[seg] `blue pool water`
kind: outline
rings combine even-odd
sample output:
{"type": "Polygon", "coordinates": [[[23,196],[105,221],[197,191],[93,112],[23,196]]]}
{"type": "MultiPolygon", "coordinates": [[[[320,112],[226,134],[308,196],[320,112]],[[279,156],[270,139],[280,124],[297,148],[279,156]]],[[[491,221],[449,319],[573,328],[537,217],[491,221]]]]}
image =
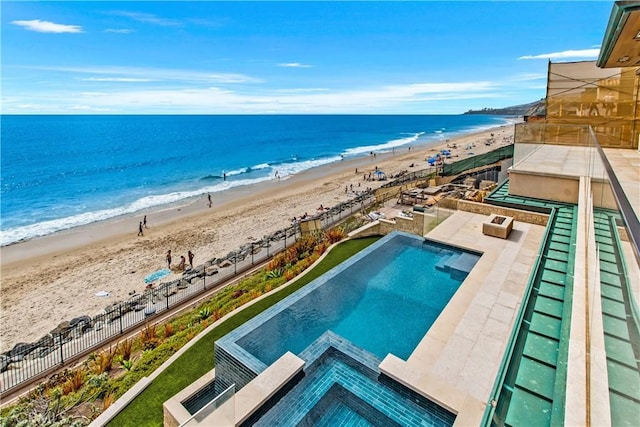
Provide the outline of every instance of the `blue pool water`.
{"type": "Polygon", "coordinates": [[[322,353],[305,370],[304,378],[264,414],[250,424],[257,426],[350,426],[372,426],[389,427],[412,426],[429,426],[440,427],[451,426],[455,420],[455,415],[400,385],[390,386],[391,379],[382,380],[377,367],[381,361],[372,355],[329,333],[327,337],[322,337],[312,345],[318,347],[322,353]]]}
{"type": "Polygon", "coordinates": [[[478,255],[426,241],[419,237],[403,233],[395,233],[382,239],[369,248],[318,279],[293,296],[294,301],[288,299],[273,307],[275,313],[266,313],[243,327],[246,332],[235,341],[237,345],[266,365],[270,365],[287,351],[299,354],[323,333],[329,330],[381,358],[391,353],[403,359],[408,357],[454,294],[472,266],[478,260],[478,255]]]}

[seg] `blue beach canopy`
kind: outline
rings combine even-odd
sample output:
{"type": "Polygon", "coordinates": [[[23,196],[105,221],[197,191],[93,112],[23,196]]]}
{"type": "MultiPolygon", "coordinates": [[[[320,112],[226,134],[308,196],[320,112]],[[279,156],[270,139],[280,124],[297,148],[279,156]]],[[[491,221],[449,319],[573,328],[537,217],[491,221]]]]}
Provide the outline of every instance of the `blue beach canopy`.
{"type": "Polygon", "coordinates": [[[167,269],[162,269],[150,274],[144,278],[144,282],[148,284],[171,274],[171,271],[167,269]]]}

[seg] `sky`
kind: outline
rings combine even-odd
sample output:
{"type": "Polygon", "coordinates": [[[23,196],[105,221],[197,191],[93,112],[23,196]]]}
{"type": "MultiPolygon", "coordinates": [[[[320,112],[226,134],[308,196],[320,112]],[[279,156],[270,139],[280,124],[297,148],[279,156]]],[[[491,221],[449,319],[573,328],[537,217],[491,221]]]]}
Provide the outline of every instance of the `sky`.
{"type": "Polygon", "coordinates": [[[613,1],[559,2],[492,1],[350,2],[145,1],[35,2],[3,0],[0,4],[2,114],[460,114],[470,109],[497,108],[533,102],[545,97],[548,62],[596,60],[613,5],[613,1]]]}

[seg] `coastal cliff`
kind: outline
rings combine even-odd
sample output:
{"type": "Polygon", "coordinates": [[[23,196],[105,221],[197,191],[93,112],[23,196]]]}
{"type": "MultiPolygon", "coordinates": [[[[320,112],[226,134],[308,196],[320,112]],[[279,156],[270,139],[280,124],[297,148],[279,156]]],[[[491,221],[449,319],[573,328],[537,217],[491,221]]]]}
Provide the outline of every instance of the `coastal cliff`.
{"type": "Polygon", "coordinates": [[[485,108],[478,110],[469,110],[463,114],[466,114],[499,115],[517,116],[521,116],[525,115],[528,111],[537,106],[541,103],[544,103],[544,99],[541,100],[525,104],[518,105],[501,108],[485,108]]]}

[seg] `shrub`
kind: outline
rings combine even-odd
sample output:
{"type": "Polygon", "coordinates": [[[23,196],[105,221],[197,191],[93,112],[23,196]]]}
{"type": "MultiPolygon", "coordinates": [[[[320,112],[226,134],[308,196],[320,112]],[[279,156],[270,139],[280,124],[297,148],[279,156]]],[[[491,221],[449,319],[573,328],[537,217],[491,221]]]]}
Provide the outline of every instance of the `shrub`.
{"type": "Polygon", "coordinates": [[[329,245],[325,242],[323,242],[325,241],[321,242],[315,247],[314,252],[318,256],[323,254],[327,249],[329,245]]]}
{"type": "Polygon", "coordinates": [[[242,296],[246,291],[242,289],[240,289],[233,292],[232,297],[234,299],[236,299],[242,296]]]}
{"type": "Polygon", "coordinates": [[[121,364],[125,370],[130,371],[133,367],[133,365],[134,361],[130,359],[123,359],[122,361],[121,359],[121,364]]]}
{"type": "Polygon", "coordinates": [[[299,258],[299,248],[294,243],[294,245],[287,249],[284,254],[284,258],[286,263],[286,265],[290,265],[296,262],[299,258]]]}
{"type": "Polygon", "coordinates": [[[198,317],[200,321],[207,319],[212,313],[211,309],[209,307],[205,307],[198,311],[198,317]]]}
{"type": "Polygon", "coordinates": [[[103,411],[104,411],[110,407],[113,403],[115,401],[114,396],[110,393],[106,395],[105,395],[103,399],[103,411]]]}
{"type": "Polygon", "coordinates": [[[159,341],[156,335],[156,325],[154,324],[147,323],[140,333],[139,338],[142,345],[145,350],[149,350],[154,348],[158,345],[159,341]]]}
{"type": "Polygon", "coordinates": [[[284,272],[284,268],[282,267],[278,267],[280,268],[276,268],[267,272],[266,277],[267,280],[277,278],[282,276],[284,272]]]}
{"type": "Polygon", "coordinates": [[[119,343],[119,350],[123,360],[129,360],[131,356],[133,347],[134,340],[132,339],[125,339],[125,340],[119,343]]]}
{"type": "Polygon", "coordinates": [[[285,255],[282,253],[280,253],[273,257],[273,258],[268,264],[266,269],[269,271],[284,267],[286,264],[285,259],[285,255]]]}
{"type": "Polygon", "coordinates": [[[331,244],[335,243],[343,239],[346,235],[342,228],[338,227],[334,228],[326,231],[324,234],[325,239],[331,244]]]}
{"type": "Polygon", "coordinates": [[[164,337],[167,338],[168,338],[174,335],[175,333],[175,331],[173,326],[171,323],[168,323],[164,324],[164,337]]]}
{"type": "Polygon", "coordinates": [[[84,384],[86,379],[86,371],[83,369],[77,369],[72,373],[62,385],[62,392],[64,396],[72,392],[78,391],[84,384]]]}
{"type": "Polygon", "coordinates": [[[109,349],[98,353],[93,363],[93,372],[98,375],[108,372],[112,369],[114,359],[117,353],[118,346],[115,347],[109,346],[109,349]]]}

